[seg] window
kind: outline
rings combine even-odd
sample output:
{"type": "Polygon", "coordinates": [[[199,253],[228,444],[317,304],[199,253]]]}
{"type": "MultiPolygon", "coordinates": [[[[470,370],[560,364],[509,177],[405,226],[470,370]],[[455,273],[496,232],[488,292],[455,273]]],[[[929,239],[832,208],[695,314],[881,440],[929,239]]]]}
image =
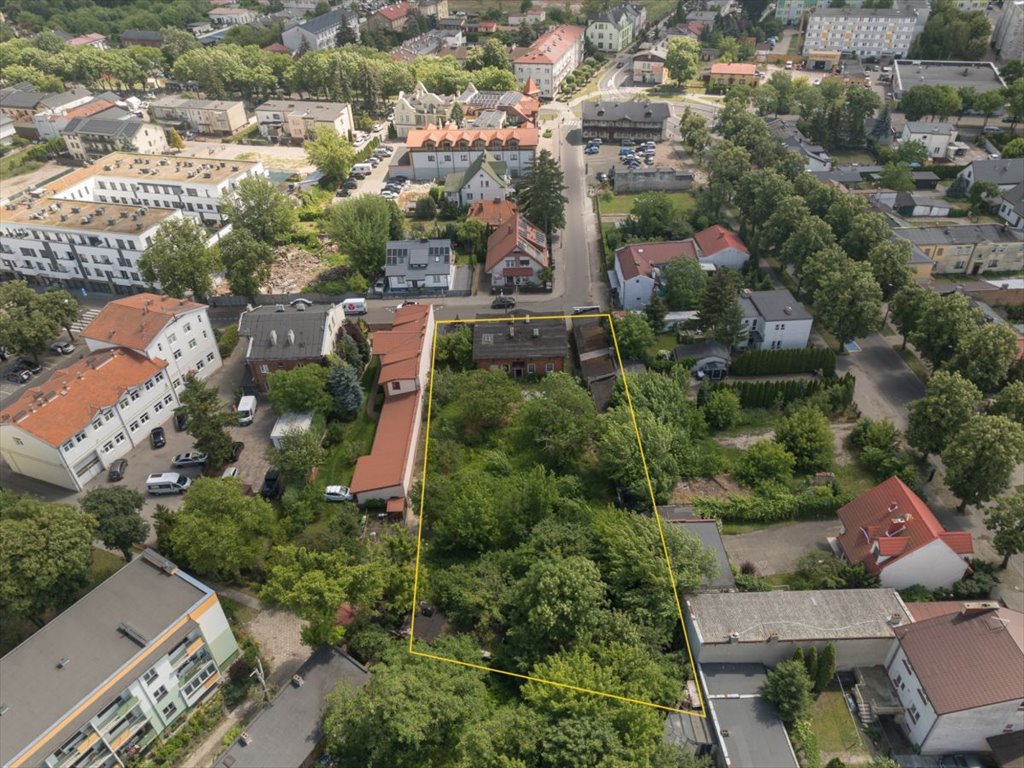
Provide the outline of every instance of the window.
{"type": "Polygon", "coordinates": [[[140,398],[141,394],[138,390],[135,390],[130,393],[130,399],[132,402],[136,401],[140,398]]]}
{"type": "Polygon", "coordinates": [[[212,362],[215,356],[212,352],[207,354],[206,359],[208,362],[212,362]]]}
{"type": "Polygon", "coordinates": [[[172,702],[162,709],[163,716],[167,718],[173,717],[176,714],[177,710],[176,704],[172,702]]]}
{"type": "Polygon", "coordinates": [[[103,452],[108,452],[112,450],[114,446],[114,445],[113,441],[107,441],[103,446],[102,448],[103,452]]]}
{"type": "Polygon", "coordinates": [[[139,418],[140,423],[144,424],[148,422],[150,418],[148,414],[141,414],[143,415],[139,418]]]}
{"type": "Polygon", "coordinates": [[[168,691],[165,686],[161,685],[154,693],[154,697],[157,702],[161,701],[168,695],[168,691]]]}
{"type": "Polygon", "coordinates": [[[152,380],[146,381],[144,387],[146,391],[150,390],[155,386],[155,382],[152,380]]]}
{"type": "Polygon", "coordinates": [[[205,362],[201,360],[197,362],[196,367],[197,370],[203,370],[205,366],[205,362]]]}
{"type": "Polygon", "coordinates": [[[527,365],[527,372],[532,375],[536,373],[536,365],[531,363],[527,365]]]}
{"type": "Polygon", "coordinates": [[[194,349],[197,345],[197,340],[195,339],[190,339],[188,343],[188,348],[190,349],[194,349]]]}
{"type": "Polygon", "coordinates": [[[173,396],[169,394],[164,397],[163,402],[165,404],[169,404],[173,401],[173,396]]]}
{"type": "Polygon", "coordinates": [[[163,408],[164,407],[162,402],[157,402],[154,407],[154,412],[156,413],[160,412],[163,408]]]}
{"type": "Polygon", "coordinates": [[[269,368],[266,364],[261,364],[259,367],[260,373],[264,374],[268,374],[269,372],[269,368]]]}
{"type": "Polygon", "coordinates": [[[143,679],[146,684],[150,684],[158,677],[158,673],[155,669],[151,669],[143,675],[143,679]]]}
{"type": "Polygon", "coordinates": [[[168,334],[167,339],[168,343],[172,343],[172,344],[176,342],[176,335],[172,333],[173,334],[168,334]]]}
{"type": "Polygon", "coordinates": [[[555,368],[554,364],[552,363],[549,363],[545,364],[545,372],[548,373],[554,372],[555,368]]]}
{"type": "Polygon", "coordinates": [[[181,358],[182,356],[182,351],[180,350],[175,350],[174,354],[173,356],[176,360],[181,358]]]}
{"type": "Polygon", "coordinates": [[[115,437],[114,442],[115,440],[115,444],[119,444],[123,442],[126,438],[123,432],[119,432],[115,437]]]}
{"type": "Polygon", "coordinates": [[[191,332],[191,324],[187,322],[184,326],[184,332],[188,333],[191,332]]]}

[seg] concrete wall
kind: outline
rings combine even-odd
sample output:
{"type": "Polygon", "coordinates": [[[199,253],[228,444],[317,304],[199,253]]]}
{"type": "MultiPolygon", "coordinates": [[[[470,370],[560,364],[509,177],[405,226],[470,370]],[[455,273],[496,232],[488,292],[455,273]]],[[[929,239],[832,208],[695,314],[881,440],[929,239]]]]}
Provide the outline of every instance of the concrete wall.
{"type": "MultiPolygon", "coordinates": [[[[701,663],[760,663],[771,666],[791,657],[798,646],[806,650],[812,646],[816,647],[819,653],[827,646],[827,641],[788,642],[784,641],[768,642],[704,643],[698,646],[692,631],[690,635],[695,657],[701,663]]],[[[850,639],[833,641],[836,653],[837,669],[847,669],[859,666],[872,666],[884,663],[894,638],[873,638],[869,639],[850,639]]]]}
{"type": "Polygon", "coordinates": [[[967,567],[965,562],[941,540],[935,540],[929,544],[887,565],[883,565],[880,576],[882,586],[897,589],[904,589],[919,583],[929,589],[947,588],[963,577],[967,567]]]}
{"type": "Polygon", "coordinates": [[[614,187],[617,194],[637,193],[651,191],[687,191],[693,187],[693,176],[670,169],[638,169],[634,171],[617,171],[614,178],[614,187]]]}

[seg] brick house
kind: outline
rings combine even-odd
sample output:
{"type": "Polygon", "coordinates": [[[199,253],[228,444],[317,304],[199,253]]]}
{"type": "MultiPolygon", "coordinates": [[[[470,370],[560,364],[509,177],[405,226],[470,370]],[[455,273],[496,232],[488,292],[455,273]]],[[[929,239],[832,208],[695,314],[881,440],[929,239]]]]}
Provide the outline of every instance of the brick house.
{"type": "Polygon", "coordinates": [[[473,361],[479,369],[503,369],[515,379],[566,370],[569,347],[565,320],[557,319],[532,320],[526,312],[514,317],[496,319],[481,315],[473,325],[473,361]]]}

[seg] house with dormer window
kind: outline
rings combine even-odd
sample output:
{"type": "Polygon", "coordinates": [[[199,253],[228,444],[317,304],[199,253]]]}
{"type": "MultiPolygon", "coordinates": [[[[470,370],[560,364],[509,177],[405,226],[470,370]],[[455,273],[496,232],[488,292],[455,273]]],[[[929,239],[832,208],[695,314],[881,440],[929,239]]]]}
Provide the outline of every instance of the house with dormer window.
{"type": "Polygon", "coordinates": [[[389,241],[386,247],[385,276],[385,292],[447,291],[452,287],[455,274],[455,257],[450,239],[425,239],[389,241]]]}

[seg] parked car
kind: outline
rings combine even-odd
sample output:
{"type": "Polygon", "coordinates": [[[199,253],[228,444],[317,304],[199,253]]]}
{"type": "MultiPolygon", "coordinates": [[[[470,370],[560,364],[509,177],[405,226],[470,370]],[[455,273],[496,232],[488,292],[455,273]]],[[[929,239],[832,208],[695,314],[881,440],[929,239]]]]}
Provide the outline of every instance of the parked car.
{"type": "Polygon", "coordinates": [[[634,146],[635,142],[631,139],[622,139],[620,143],[620,147],[630,147],[634,146]]]}
{"type": "Polygon", "coordinates": [[[591,145],[585,148],[584,153],[588,155],[599,154],[600,148],[594,145],[591,145]]]}
{"type": "Polygon", "coordinates": [[[498,295],[492,302],[491,307],[494,309],[501,309],[514,308],[516,305],[516,298],[512,296],[508,296],[498,295]]]}
{"type": "Polygon", "coordinates": [[[381,132],[385,130],[385,125],[381,123],[377,123],[373,125],[373,131],[376,132],[381,132]]]}
{"type": "Polygon", "coordinates": [[[982,134],[999,135],[1004,133],[1003,129],[997,126],[985,126],[982,130],[982,134]]]}
{"type": "Polygon", "coordinates": [[[603,141],[600,137],[595,137],[590,139],[588,143],[593,145],[600,146],[602,145],[603,141]]]}
{"type": "Polygon", "coordinates": [[[381,160],[380,158],[373,156],[369,156],[365,161],[375,168],[380,164],[381,160]]]}
{"type": "Polygon", "coordinates": [[[625,61],[624,61],[619,60],[616,64],[616,68],[620,69],[625,65],[625,61]]]}
{"type": "Polygon", "coordinates": [[[261,496],[267,499],[275,499],[282,493],[283,487],[278,470],[271,468],[266,472],[260,492],[261,496]]]}
{"type": "Polygon", "coordinates": [[[6,380],[16,384],[23,384],[27,382],[32,378],[32,374],[29,371],[21,369],[16,369],[5,375],[6,380]]]}
{"type": "Polygon", "coordinates": [[[399,182],[404,184],[409,181],[408,177],[404,175],[399,174],[391,176],[391,181],[399,182]]]}
{"type": "Polygon", "coordinates": [[[201,466],[205,464],[208,457],[204,454],[196,452],[189,452],[174,456],[172,460],[172,466],[178,467],[201,466]]]}
{"type": "Polygon", "coordinates": [[[340,485],[332,485],[326,487],[324,493],[324,500],[331,502],[346,502],[354,500],[354,496],[348,486],[340,485]]]}
{"type": "Polygon", "coordinates": [[[150,442],[153,449],[158,449],[164,447],[166,444],[166,437],[164,427],[156,427],[150,431],[150,442]]]}
{"type": "Polygon", "coordinates": [[[173,424],[176,431],[183,431],[186,427],[188,420],[187,413],[182,409],[178,409],[174,411],[173,424]]]}
{"type": "Polygon", "coordinates": [[[354,179],[348,179],[343,183],[342,188],[344,189],[353,190],[358,187],[358,182],[354,179]]]}
{"type": "Polygon", "coordinates": [[[380,196],[385,199],[393,200],[398,198],[398,193],[391,190],[385,190],[387,189],[381,191],[380,196]]]}
{"type": "Polygon", "coordinates": [[[231,444],[231,452],[227,460],[228,463],[233,463],[237,462],[245,446],[244,442],[236,441],[231,444]]]}
{"type": "Polygon", "coordinates": [[[609,181],[609,177],[607,173],[602,172],[597,174],[596,179],[599,183],[605,183],[609,181]]]}
{"type": "Polygon", "coordinates": [[[68,341],[60,341],[52,343],[49,347],[50,351],[62,355],[70,355],[74,350],[74,345],[68,341]]]}
{"type": "Polygon", "coordinates": [[[417,305],[418,302],[411,300],[404,300],[397,305],[395,309],[400,309],[407,306],[412,306],[417,305]]]}
{"type": "Polygon", "coordinates": [[[221,479],[235,478],[239,478],[239,470],[235,467],[229,467],[222,472],[221,479]]]}
{"type": "Polygon", "coordinates": [[[112,462],[108,469],[108,482],[117,482],[123,480],[128,463],[127,459],[121,458],[112,462]]]}
{"type": "Polygon", "coordinates": [[[351,190],[343,188],[336,191],[336,197],[343,198],[349,197],[351,194],[351,190]]]}
{"type": "Polygon", "coordinates": [[[41,365],[29,358],[22,357],[18,359],[14,370],[24,370],[33,375],[40,373],[42,369],[41,365]]]}

